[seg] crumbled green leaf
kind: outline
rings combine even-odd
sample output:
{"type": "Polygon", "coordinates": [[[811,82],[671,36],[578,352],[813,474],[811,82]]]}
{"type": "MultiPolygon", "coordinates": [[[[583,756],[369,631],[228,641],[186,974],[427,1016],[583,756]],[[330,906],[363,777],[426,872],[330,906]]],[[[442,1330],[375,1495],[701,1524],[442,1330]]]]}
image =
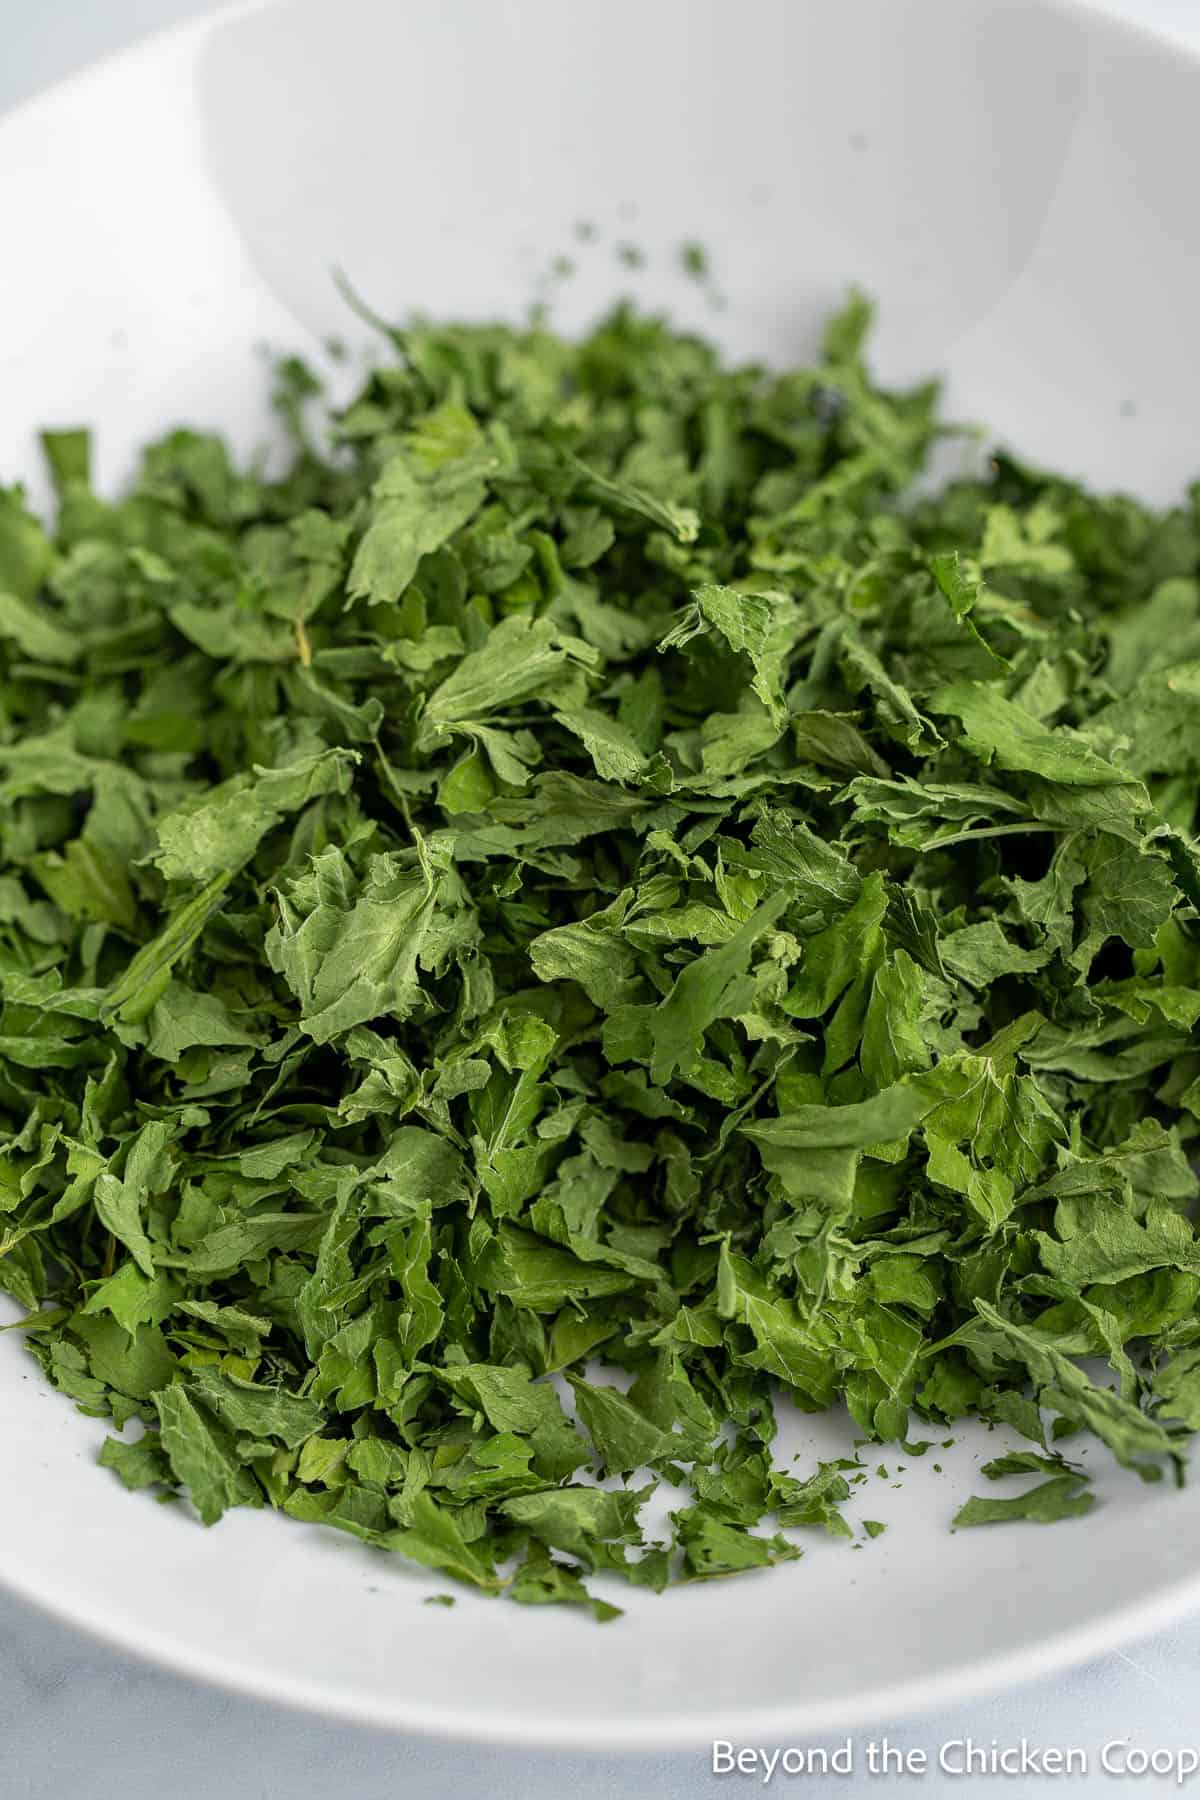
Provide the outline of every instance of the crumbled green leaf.
{"type": "Polygon", "coordinates": [[[1086,1515],[1096,1504],[1094,1494],[1082,1489],[1075,1476],[1053,1476],[1018,1495],[1004,1498],[972,1497],[960,1508],[953,1521],[955,1528],[1023,1520],[1044,1524],[1086,1515]]]}
{"type": "Polygon", "coordinates": [[[93,492],[86,433],[46,434],[58,517],[43,525],[17,488],[0,490],[0,1283],[47,1378],[83,1412],[114,1424],[100,1459],[127,1487],[186,1495],[205,1524],[242,1505],[337,1530],[481,1591],[616,1618],[593,1576],[658,1589],[794,1560],[805,1528],[859,1543],[887,1522],[844,1517],[868,1464],[843,1456],[796,1474],[774,1465],[774,1406],[848,1410],[860,1440],[912,1457],[969,1414],[1025,1440],[984,1465],[988,1480],[1035,1479],[1023,1494],[969,1500],[957,1524],[1078,1517],[1094,1503],[1080,1470],[1050,1447],[1085,1431],[1146,1478],[1180,1465],[1200,1420],[1200,1050],[1200,515],[1192,502],[1158,513],[997,456],[985,476],[935,491],[921,478],[940,429],[934,387],[881,388],[864,360],[870,304],[854,295],[811,370],[730,367],[702,340],[622,306],[576,343],[535,326],[409,324],[347,407],[322,424],[319,383],[296,362],[285,373],[293,454],[272,474],[189,429],[152,443],[121,498],[93,492]],[[664,1481],[677,1497],[661,1538],[649,1536],[646,1504],[664,1481]]]}

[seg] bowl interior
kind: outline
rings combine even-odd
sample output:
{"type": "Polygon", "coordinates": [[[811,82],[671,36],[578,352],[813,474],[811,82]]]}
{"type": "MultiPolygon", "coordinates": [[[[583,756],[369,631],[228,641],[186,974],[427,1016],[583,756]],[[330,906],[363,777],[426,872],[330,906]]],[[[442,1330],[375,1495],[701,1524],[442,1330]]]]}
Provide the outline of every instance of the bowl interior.
{"type": "MultiPolygon", "coordinates": [[[[278,0],[169,33],[57,89],[0,124],[0,209],[10,250],[0,267],[0,472],[41,490],[32,445],[37,425],[96,422],[101,483],[118,481],[139,441],[176,421],[222,426],[248,451],[267,435],[265,346],[316,353],[327,336],[362,339],[331,277],[338,268],[380,313],[519,314],[540,294],[569,330],[621,293],[664,307],[740,354],[778,361],[810,352],[821,318],[855,281],[881,301],[875,360],[889,378],[946,372],[948,407],[1036,459],[1165,501],[1200,467],[1199,261],[1190,242],[1192,172],[1200,159],[1200,66],[1099,19],[1032,0],[660,0],[499,0],[394,6],[387,0],[278,0]],[[679,250],[692,239],[710,252],[712,281],[689,280],[679,250]]],[[[577,1618],[462,1597],[453,1612],[420,1604],[445,1584],[344,1542],[263,1515],[235,1516],[207,1534],[182,1509],[128,1496],[91,1462],[103,1431],[49,1391],[10,1333],[0,1337],[0,1399],[9,1479],[0,1484],[0,1575],[84,1625],[195,1673],[366,1720],[514,1740],[625,1745],[824,1730],[1084,1654],[1196,1597],[1200,1501],[1103,1470],[1096,1514],[1048,1533],[1021,1526],[949,1535],[948,1518],[976,1482],[983,1433],[917,1458],[884,1451],[856,1509],[891,1527],[860,1554],[817,1540],[802,1563],[759,1577],[627,1600],[629,1617],[601,1632],[577,1618]]],[[[848,1425],[785,1415],[783,1459],[846,1449],[848,1425]]]]}

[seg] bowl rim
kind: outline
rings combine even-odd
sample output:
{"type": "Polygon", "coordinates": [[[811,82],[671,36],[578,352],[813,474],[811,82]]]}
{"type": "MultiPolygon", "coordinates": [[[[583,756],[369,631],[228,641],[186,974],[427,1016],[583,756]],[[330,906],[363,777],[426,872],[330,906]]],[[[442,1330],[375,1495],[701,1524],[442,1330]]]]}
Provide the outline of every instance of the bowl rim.
{"type": "MultiPolygon", "coordinates": [[[[559,1712],[512,1717],[499,1710],[407,1704],[401,1695],[389,1703],[375,1696],[359,1699],[338,1684],[270,1672],[251,1662],[194,1648],[170,1633],[128,1627],[46,1583],[23,1580],[19,1573],[0,1567],[0,1587],[97,1644],[118,1649],[136,1662],[238,1697],[324,1720],[445,1742],[519,1750],[567,1751],[596,1756],[694,1750],[712,1744],[715,1736],[699,1715],[676,1712],[638,1720],[573,1716],[559,1712]]],[[[1200,1610],[1199,1575],[1169,1584],[1143,1601],[1102,1611],[1088,1622],[934,1674],[884,1684],[847,1698],[739,1708],[727,1723],[740,1742],[784,1746],[918,1717],[992,1694],[1023,1687],[1108,1655],[1166,1630],[1200,1610]]]]}

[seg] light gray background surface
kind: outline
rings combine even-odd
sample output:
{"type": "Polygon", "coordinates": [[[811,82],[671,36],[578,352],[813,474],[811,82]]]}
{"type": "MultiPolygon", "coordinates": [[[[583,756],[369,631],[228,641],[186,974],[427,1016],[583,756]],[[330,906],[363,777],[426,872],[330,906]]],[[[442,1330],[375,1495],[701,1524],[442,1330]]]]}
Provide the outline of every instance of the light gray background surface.
{"type": "MultiPolygon", "coordinates": [[[[753,1776],[712,1776],[707,1753],[614,1759],[482,1751],[345,1727],[238,1699],[169,1676],[82,1638],[0,1592],[0,1800],[57,1800],[66,1793],[88,1800],[267,1800],[335,1795],[341,1800],[532,1800],[573,1794],[592,1800],[682,1800],[686,1796],[762,1790],[753,1776]]],[[[893,1744],[927,1751],[932,1769],[923,1779],[787,1778],[778,1773],[768,1791],[872,1794],[896,1785],[926,1797],[963,1794],[986,1785],[936,1773],[939,1745],[970,1735],[977,1742],[1083,1749],[1093,1770],[1103,1744],[1124,1737],[1149,1750],[1200,1744],[1200,1619],[1065,1676],[945,1713],[894,1723],[885,1729],[893,1744]]],[[[0,0],[0,110],[96,57],[174,21],[216,8],[217,0],[0,0]]],[[[1153,27],[1200,51],[1200,0],[1097,0],[1103,9],[1153,27]]],[[[1146,1795],[1176,1791],[1166,1777],[1122,1781],[1099,1773],[1069,1783],[1067,1791],[1146,1795]]],[[[1017,1776],[995,1780],[995,1791],[1013,1796],[1048,1792],[1059,1783],[1017,1776]]],[[[869,1732],[855,1736],[860,1770],[869,1732]]],[[[714,1735],[726,1735],[722,1720],[713,1719],[714,1735]]],[[[1188,1787],[1200,1794],[1200,1775],[1188,1787]]]]}

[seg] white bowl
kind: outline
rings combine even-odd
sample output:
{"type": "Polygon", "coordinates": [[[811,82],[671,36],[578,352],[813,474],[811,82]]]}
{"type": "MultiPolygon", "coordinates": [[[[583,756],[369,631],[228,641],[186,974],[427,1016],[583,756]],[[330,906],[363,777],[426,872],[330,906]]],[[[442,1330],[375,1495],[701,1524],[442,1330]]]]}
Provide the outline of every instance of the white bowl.
{"type": "MultiPolygon", "coordinates": [[[[888,377],[947,370],[951,412],[984,421],[1029,457],[1164,500],[1200,468],[1200,274],[1193,185],[1200,158],[1200,65],[1128,30],[1042,0],[465,0],[294,0],[234,11],[155,39],[34,101],[0,125],[0,473],[34,475],[34,427],[95,420],[102,481],[118,480],[137,441],[177,420],[224,426],[247,448],[266,432],[264,344],[305,351],[348,324],[329,272],[338,265],[382,312],[519,312],[557,251],[579,258],[555,315],[568,329],[628,288],[745,352],[783,360],[811,349],[819,319],[854,279],[881,299],[877,362],[888,377]],[[710,248],[725,309],[679,272],[677,248],[692,237],[710,248]],[[636,277],[616,260],[622,239],[649,253],[636,277]],[[598,226],[592,245],[572,243],[577,220],[598,226]]],[[[1149,1489],[1092,1453],[1103,1505],[1086,1521],[949,1534],[948,1518],[977,1480],[983,1435],[966,1433],[942,1465],[882,1452],[893,1480],[871,1479],[858,1506],[891,1526],[860,1553],[819,1539],[798,1566],[653,1597],[634,1593],[617,1625],[463,1596],[453,1611],[420,1604],[444,1583],[355,1545],[265,1514],[237,1515],[207,1533],[185,1511],[126,1494],[93,1460],[104,1430],[48,1390],[12,1333],[0,1337],[0,1576],[77,1624],[194,1675],[365,1722],[525,1743],[643,1747],[721,1738],[774,1744],[953,1698],[1092,1654],[1200,1602],[1200,1491],[1149,1489]]],[[[786,1414],[783,1454],[845,1447],[845,1426],[786,1414]]]]}

